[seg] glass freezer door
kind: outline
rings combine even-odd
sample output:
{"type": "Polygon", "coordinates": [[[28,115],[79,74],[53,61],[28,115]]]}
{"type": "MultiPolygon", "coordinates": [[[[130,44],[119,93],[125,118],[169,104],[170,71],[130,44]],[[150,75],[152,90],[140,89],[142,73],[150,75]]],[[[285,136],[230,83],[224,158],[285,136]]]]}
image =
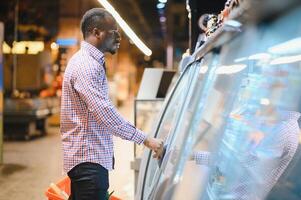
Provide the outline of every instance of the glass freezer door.
{"type": "Polygon", "coordinates": [[[227,62],[230,57],[234,58],[237,54],[247,53],[236,47],[241,47],[241,38],[250,37],[249,33],[237,38],[232,41],[232,45],[222,48],[220,55],[214,55],[208,71],[203,82],[199,81],[193,89],[193,95],[186,101],[187,105],[178,122],[179,125],[173,134],[173,139],[170,143],[170,147],[167,151],[164,160],[166,163],[163,167],[164,173],[169,175],[160,177],[164,180],[159,184],[159,188],[155,199],[173,199],[177,200],[184,199],[200,199],[201,191],[206,188],[207,179],[210,171],[210,166],[211,154],[217,146],[219,139],[219,131],[225,123],[227,114],[231,107],[239,82],[246,69],[246,65],[237,65],[227,62]],[[232,48],[235,52],[231,52],[232,48]]]}
{"type": "MultiPolygon", "coordinates": [[[[271,23],[261,25],[257,27],[257,33],[261,35],[260,40],[255,43],[259,44],[257,53],[248,56],[248,60],[238,62],[241,63],[248,63],[252,62],[252,65],[248,65],[248,73],[242,80],[241,87],[238,91],[235,102],[227,121],[219,148],[217,149],[207,189],[207,199],[241,199],[248,200],[259,199],[257,200],[265,199],[271,190],[284,172],[289,172],[289,165],[293,158],[297,158],[295,154],[299,144],[300,132],[298,124],[298,120],[300,116],[301,76],[301,50],[300,46],[301,26],[294,23],[293,19],[301,19],[301,10],[300,8],[280,18],[271,23]]],[[[283,195],[283,199],[287,199],[283,195]]]]}
{"type": "MultiPolygon", "coordinates": [[[[291,168],[290,161],[301,157],[295,154],[299,145],[300,131],[298,124],[298,120],[300,116],[301,76],[301,25],[294,23],[294,19],[301,19],[301,7],[274,21],[254,26],[248,26],[240,36],[222,47],[220,61],[209,86],[207,95],[203,92],[199,96],[197,90],[193,92],[197,107],[191,107],[193,117],[186,122],[185,111],[175,134],[186,133],[184,140],[177,151],[178,155],[173,168],[168,171],[171,175],[161,195],[161,199],[171,199],[234,200],[260,200],[265,199],[284,172],[289,173],[291,168]]],[[[210,83],[209,79],[205,84],[210,83]]]]}
{"type": "MultiPolygon", "coordinates": [[[[176,84],[174,89],[172,92],[170,97],[168,97],[168,104],[167,104],[159,122],[159,124],[154,136],[161,139],[166,140],[170,132],[177,122],[177,118],[181,112],[181,108],[184,102],[187,97],[189,89],[191,85],[194,81],[195,74],[199,67],[199,65],[192,65],[188,66],[181,76],[176,84]]],[[[158,161],[150,158],[152,156],[149,152],[147,159],[147,163],[145,171],[144,180],[143,182],[141,198],[147,200],[151,192],[156,185],[160,170],[159,168],[158,161]]]]}
{"type": "MultiPolygon", "coordinates": [[[[193,88],[197,86],[202,87],[202,82],[204,82],[206,76],[214,59],[214,54],[209,54],[201,61],[196,61],[191,65],[186,68],[184,73],[179,81],[169,102],[166,106],[164,114],[162,115],[161,122],[156,132],[156,136],[164,140],[166,145],[166,152],[169,152],[170,147],[175,139],[173,134],[179,124],[179,119],[183,112],[185,112],[185,104],[187,108],[187,100],[193,96],[193,88]]],[[[160,183],[161,185],[165,178],[169,176],[168,170],[172,165],[166,166],[166,162],[168,155],[162,160],[158,162],[159,161],[150,158],[150,154],[146,169],[146,174],[144,178],[144,182],[143,199],[151,199],[155,197],[153,196],[159,192],[157,190],[160,183]]]]}
{"type": "MultiPolygon", "coordinates": [[[[206,82],[208,75],[212,70],[214,65],[218,59],[217,54],[211,53],[204,57],[202,61],[196,61],[191,65],[189,70],[194,70],[193,73],[192,81],[189,87],[185,86],[186,91],[180,86],[186,82],[180,82],[179,86],[176,89],[174,96],[171,101],[167,107],[165,114],[162,119],[162,123],[161,123],[157,132],[157,137],[164,139],[165,143],[166,153],[162,161],[150,160],[147,167],[147,172],[145,182],[145,188],[149,189],[147,194],[147,190],[145,190],[143,199],[158,199],[160,195],[160,189],[162,192],[162,187],[167,181],[171,175],[172,169],[174,165],[174,162],[177,157],[177,148],[174,147],[181,145],[184,138],[180,139],[174,134],[175,132],[181,124],[181,119],[184,113],[188,112],[187,108],[196,102],[190,100],[194,93],[196,87],[203,91],[202,88],[206,86],[201,83],[206,82]],[[184,101],[182,107],[177,106],[172,102],[178,102],[178,95],[180,96],[184,95],[184,101]],[[170,118],[172,117],[177,109],[177,118],[170,118]]],[[[184,134],[181,134],[179,136],[183,138],[184,134]]]]}

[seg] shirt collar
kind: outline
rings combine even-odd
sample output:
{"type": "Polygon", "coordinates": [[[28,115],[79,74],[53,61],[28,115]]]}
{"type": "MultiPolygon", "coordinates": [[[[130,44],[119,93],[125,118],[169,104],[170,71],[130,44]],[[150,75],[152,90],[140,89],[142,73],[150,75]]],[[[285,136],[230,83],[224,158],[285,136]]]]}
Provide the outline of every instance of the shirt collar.
{"type": "Polygon", "coordinates": [[[104,62],[104,54],[94,46],[89,43],[85,41],[82,41],[81,44],[81,49],[82,49],[89,53],[89,55],[90,55],[101,64],[105,63],[104,62]]]}

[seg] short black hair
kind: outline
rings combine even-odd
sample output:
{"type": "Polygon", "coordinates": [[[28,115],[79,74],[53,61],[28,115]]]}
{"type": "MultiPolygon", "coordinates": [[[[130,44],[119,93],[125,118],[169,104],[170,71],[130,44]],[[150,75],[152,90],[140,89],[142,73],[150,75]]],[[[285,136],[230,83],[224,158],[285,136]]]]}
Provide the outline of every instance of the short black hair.
{"type": "Polygon", "coordinates": [[[106,10],[102,8],[93,8],[89,10],[83,15],[81,22],[81,29],[84,38],[90,34],[94,28],[99,28],[97,29],[105,30],[106,22],[106,18],[110,17],[113,18],[111,14],[106,10]]]}

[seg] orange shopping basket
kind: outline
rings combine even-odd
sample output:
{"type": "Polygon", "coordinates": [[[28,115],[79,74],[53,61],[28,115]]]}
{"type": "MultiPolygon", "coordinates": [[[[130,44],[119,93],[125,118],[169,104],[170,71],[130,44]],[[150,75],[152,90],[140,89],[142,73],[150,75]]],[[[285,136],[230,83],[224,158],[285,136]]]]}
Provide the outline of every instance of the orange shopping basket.
{"type": "MultiPolygon", "coordinates": [[[[69,196],[71,191],[70,187],[71,183],[70,180],[68,176],[65,177],[57,183],[56,183],[54,187],[53,186],[49,187],[45,193],[45,194],[48,198],[48,200],[65,200],[67,196],[69,196]]],[[[110,200],[121,200],[121,199],[116,197],[112,195],[110,198],[110,200]]]]}

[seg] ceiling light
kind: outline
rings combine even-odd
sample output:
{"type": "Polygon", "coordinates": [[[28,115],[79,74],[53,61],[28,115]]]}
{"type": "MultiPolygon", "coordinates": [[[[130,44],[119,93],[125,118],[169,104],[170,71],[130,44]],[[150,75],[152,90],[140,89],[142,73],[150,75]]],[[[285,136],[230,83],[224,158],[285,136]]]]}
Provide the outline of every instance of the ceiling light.
{"type": "Polygon", "coordinates": [[[112,14],[116,21],[119,25],[120,27],[125,33],[133,42],[145,55],[149,56],[153,53],[152,52],[140,39],[135,33],[129,26],[121,17],[119,14],[110,3],[106,0],[98,0],[98,1],[108,12],[112,14]]]}
{"type": "Polygon", "coordinates": [[[51,44],[51,48],[52,50],[56,50],[60,47],[59,46],[57,43],[53,42],[51,44]]]}
{"type": "Polygon", "coordinates": [[[11,49],[9,45],[5,42],[3,42],[2,49],[4,54],[10,54],[11,53],[11,49]]]}
{"type": "Polygon", "coordinates": [[[161,18],[160,16],[160,22],[164,23],[166,21],[166,17],[162,16],[161,18]]]}
{"type": "Polygon", "coordinates": [[[167,3],[167,0],[157,0],[161,3],[167,3]]]}
{"type": "Polygon", "coordinates": [[[3,46],[3,53],[10,54],[10,53],[17,54],[37,54],[42,51],[44,50],[44,42],[40,41],[23,41],[15,42],[14,40],[13,45],[13,46],[11,49],[4,41],[3,46]]]}
{"type": "Polygon", "coordinates": [[[157,6],[158,9],[163,9],[165,6],[165,4],[163,3],[158,3],[157,6]]]}

